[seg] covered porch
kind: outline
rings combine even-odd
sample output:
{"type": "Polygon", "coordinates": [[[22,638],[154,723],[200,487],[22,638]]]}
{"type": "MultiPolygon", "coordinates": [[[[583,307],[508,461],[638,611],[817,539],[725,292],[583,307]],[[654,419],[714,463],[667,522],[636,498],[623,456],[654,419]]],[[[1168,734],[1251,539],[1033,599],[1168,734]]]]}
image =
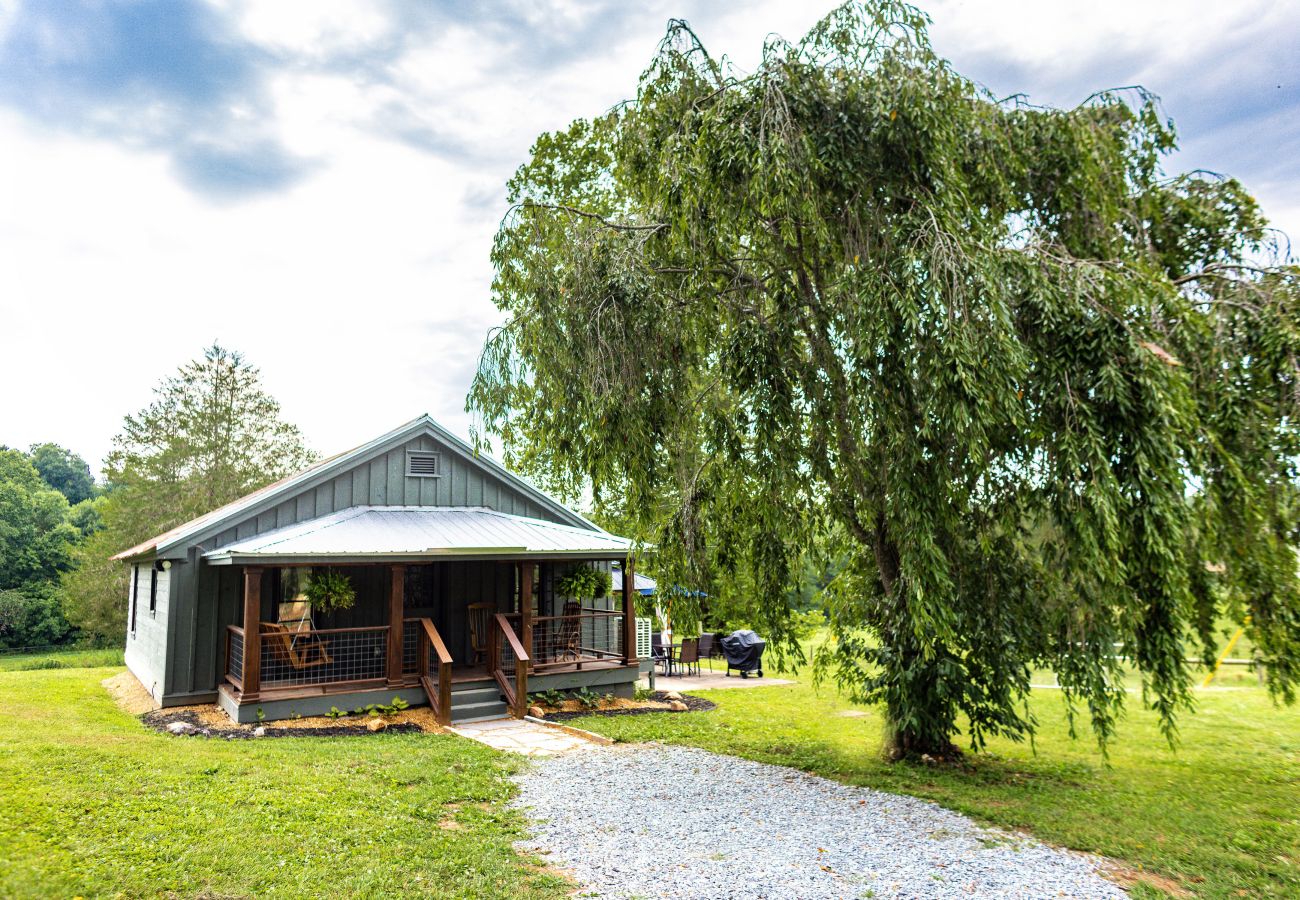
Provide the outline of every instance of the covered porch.
{"type": "Polygon", "coordinates": [[[475,517],[474,547],[462,536],[444,535],[440,542],[455,546],[429,546],[430,534],[406,535],[412,525],[424,529],[447,518],[448,510],[402,510],[398,517],[353,517],[353,528],[295,526],[309,542],[274,532],[206,554],[209,565],[236,567],[242,591],[239,615],[224,628],[219,703],[238,721],[315,714],[390,702],[395,695],[412,705],[428,703],[440,723],[450,723],[455,715],[525,714],[529,689],[589,687],[630,691],[638,669],[634,574],[626,541],[607,534],[494,514],[475,517]],[[609,571],[613,561],[623,564],[610,597],[559,597],[554,586],[559,574],[581,566],[609,571]],[[346,579],[356,593],[350,608],[321,614],[305,603],[301,586],[323,570],[346,579]],[[396,549],[358,553],[362,536],[396,549]],[[500,519],[506,519],[510,535],[492,534],[500,519]],[[412,553],[412,540],[427,545],[412,553]]]}

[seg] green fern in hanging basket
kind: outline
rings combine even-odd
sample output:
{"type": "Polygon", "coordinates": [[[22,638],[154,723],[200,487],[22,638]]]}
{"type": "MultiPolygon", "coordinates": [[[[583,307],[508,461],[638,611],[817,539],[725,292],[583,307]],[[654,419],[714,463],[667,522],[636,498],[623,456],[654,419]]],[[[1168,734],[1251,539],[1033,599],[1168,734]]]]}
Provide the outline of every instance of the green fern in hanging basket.
{"type": "Polygon", "coordinates": [[[558,595],[576,600],[597,599],[607,596],[612,588],[612,579],[610,573],[585,566],[578,566],[555,579],[554,588],[558,595]]]}
{"type": "Polygon", "coordinates": [[[324,614],[351,608],[356,601],[356,592],[349,578],[341,573],[328,569],[313,571],[304,589],[304,593],[312,608],[313,613],[324,614]]]}

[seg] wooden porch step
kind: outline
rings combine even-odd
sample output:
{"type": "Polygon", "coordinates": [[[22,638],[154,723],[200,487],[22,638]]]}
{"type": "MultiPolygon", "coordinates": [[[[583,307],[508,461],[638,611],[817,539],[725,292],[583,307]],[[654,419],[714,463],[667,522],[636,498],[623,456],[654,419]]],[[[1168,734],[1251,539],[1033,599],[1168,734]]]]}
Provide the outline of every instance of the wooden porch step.
{"type": "Polygon", "coordinates": [[[452,714],[452,723],[456,724],[502,718],[508,716],[508,706],[500,700],[493,702],[476,703],[459,706],[453,705],[452,714]]]}
{"type": "Polygon", "coordinates": [[[453,683],[452,691],[451,716],[453,722],[460,723],[501,717],[507,714],[508,709],[500,694],[500,689],[492,679],[482,679],[478,680],[453,683]]]}

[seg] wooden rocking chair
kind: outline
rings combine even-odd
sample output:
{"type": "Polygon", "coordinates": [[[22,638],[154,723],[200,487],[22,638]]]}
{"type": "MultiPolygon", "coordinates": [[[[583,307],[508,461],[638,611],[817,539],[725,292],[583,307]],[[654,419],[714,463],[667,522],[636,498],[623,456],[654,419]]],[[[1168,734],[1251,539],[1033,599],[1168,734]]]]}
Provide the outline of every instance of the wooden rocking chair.
{"type": "Polygon", "coordinates": [[[554,659],[561,661],[573,659],[578,659],[582,658],[581,639],[581,604],[572,600],[565,603],[563,608],[562,617],[555,635],[554,648],[554,659]]]}
{"type": "Polygon", "coordinates": [[[490,619],[497,609],[496,604],[491,602],[478,602],[467,605],[467,614],[474,665],[486,660],[488,645],[488,634],[490,619]]]}
{"type": "Polygon", "coordinates": [[[327,642],[311,632],[306,633],[291,631],[280,623],[261,622],[261,634],[272,636],[268,643],[275,657],[287,663],[295,670],[301,670],[331,663],[332,659],[327,651],[327,642]]]}

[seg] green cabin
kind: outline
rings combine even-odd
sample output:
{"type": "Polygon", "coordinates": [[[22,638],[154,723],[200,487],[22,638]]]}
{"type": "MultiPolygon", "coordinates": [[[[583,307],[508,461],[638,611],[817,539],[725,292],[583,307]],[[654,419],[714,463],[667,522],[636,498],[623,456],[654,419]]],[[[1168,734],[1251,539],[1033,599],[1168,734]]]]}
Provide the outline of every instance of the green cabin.
{"type": "Polygon", "coordinates": [[[441,723],[525,714],[528,691],[582,687],[629,697],[649,650],[649,623],[634,616],[632,541],[605,531],[471,448],[426,415],[348,452],[327,459],[117,555],[130,569],[125,657],[128,668],[161,706],[216,702],[238,722],[312,715],[403,698],[410,705],[429,704],[441,723]],[[582,596],[564,596],[556,588],[582,582],[597,585],[582,596]],[[572,578],[579,567],[618,576],[572,578]]]}

